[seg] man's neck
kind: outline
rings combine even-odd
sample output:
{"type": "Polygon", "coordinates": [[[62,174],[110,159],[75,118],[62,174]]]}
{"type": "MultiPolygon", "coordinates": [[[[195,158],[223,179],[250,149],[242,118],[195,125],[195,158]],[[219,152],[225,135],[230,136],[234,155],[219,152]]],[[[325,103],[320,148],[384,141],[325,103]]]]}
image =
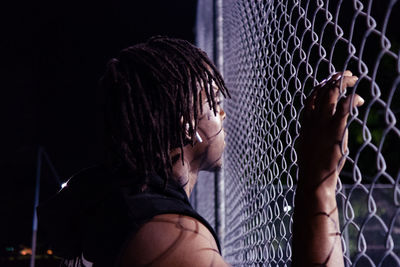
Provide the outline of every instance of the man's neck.
{"type": "Polygon", "coordinates": [[[188,160],[184,158],[184,162],[180,159],[174,164],[172,169],[173,171],[173,178],[181,185],[182,185],[188,197],[189,198],[192,191],[197,181],[197,180],[199,169],[194,167],[188,160]]]}

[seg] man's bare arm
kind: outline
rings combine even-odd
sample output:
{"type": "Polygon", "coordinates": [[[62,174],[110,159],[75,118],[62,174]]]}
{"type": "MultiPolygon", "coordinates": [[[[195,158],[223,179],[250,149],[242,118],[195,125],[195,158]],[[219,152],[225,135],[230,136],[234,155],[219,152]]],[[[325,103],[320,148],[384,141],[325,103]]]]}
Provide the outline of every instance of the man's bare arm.
{"type": "Polygon", "coordinates": [[[358,95],[343,97],[338,101],[340,95],[346,87],[355,85],[357,78],[349,71],[345,71],[343,74],[339,73],[334,75],[331,79],[316,87],[311,95],[306,101],[303,113],[302,126],[297,149],[299,168],[299,178],[296,193],[293,229],[293,266],[344,266],[341,244],[339,220],[335,192],[338,176],[344,164],[344,156],[343,152],[347,151],[347,132],[346,128],[347,120],[351,107],[360,106],[365,102],[358,95]]]}
{"type": "Polygon", "coordinates": [[[188,266],[192,267],[201,266],[229,266],[220,255],[214,238],[207,228],[194,218],[176,214],[165,214],[154,217],[150,222],[146,223],[132,239],[128,242],[121,259],[121,266],[125,267],[138,266],[188,266]]]}

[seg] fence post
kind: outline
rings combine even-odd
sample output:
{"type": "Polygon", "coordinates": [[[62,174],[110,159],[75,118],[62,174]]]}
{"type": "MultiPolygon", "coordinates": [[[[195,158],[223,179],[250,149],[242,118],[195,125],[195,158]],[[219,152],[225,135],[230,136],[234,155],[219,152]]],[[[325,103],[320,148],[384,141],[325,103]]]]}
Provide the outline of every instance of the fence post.
{"type": "Polygon", "coordinates": [[[40,145],[37,152],[37,159],[36,180],[35,192],[34,203],[33,221],[32,230],[32,242],[31,246],[32,252],[30,262],[30,267],[35,267],[36,248],[37,232],[38,228],[37,211],[37,207],[39,203],[40,185],[41,172],[42,162],[42,155],[43,149],[40,145]]]}
{"type": "MultiPolygon", "coordinates": [[[[224,173],[223,169],[215,172],[214,178],[215,188],[215,229],[219,239],[221,247],[221,253],[223,254],[225,230],[225,192],[224,173]]],[[[222,6],[223,0],[214,0],[214,46],[213,53],[214,61],[217,67],[223,76],[223,19],[222,6]]]]}

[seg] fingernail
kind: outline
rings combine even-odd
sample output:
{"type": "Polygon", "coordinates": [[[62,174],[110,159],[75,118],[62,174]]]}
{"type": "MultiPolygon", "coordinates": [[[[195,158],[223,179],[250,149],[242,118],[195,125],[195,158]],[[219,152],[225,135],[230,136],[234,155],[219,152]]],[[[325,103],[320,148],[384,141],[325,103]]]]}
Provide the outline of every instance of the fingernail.
{"type": "Polygon", "coordinates": [[[351,71],[347,70],[342,74],[345,76],[352,76],[353,75],[351,71]]]}
{"type": "Polygon", "coordinates": [[[366,102],[365,101],[360,95],[359,97],[359,103],[357,104],[362,105],[366,102]]]}

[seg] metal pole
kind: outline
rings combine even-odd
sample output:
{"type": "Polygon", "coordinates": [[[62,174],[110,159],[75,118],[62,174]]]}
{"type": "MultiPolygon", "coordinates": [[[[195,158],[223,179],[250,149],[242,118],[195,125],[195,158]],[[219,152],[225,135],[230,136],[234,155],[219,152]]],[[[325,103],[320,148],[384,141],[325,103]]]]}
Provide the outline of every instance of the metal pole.
{"type": "Polygon", "coordinates": [[[32,233],[32,242],[31,246],[32,250],[32,253],[30,261],[30,267],[34,267],[35,265],[36,247],[37,235],[38,225],[37,212],[37,208],[39,203],[40,185],[41,168],[42,162],[42,152],[43,150],[41,146],[39,146],[37,156],[37,160],[36,181],[35,193],[34,204],[33,220],[32,233]]]}
{"type": "MultiPolygon", "coordinates": [[[[216,232],[220,241],[222,256],[224,253],[224,247],[225,225],[225,193],[224,172],[222,168],[220,171],[215,172],[214,180],[215,186],[215,222],[216,232]]],[[[214,61],[217,67],[223,76],[223,24],[222,9],[223,0],[214,0],[214,61]]]]}

